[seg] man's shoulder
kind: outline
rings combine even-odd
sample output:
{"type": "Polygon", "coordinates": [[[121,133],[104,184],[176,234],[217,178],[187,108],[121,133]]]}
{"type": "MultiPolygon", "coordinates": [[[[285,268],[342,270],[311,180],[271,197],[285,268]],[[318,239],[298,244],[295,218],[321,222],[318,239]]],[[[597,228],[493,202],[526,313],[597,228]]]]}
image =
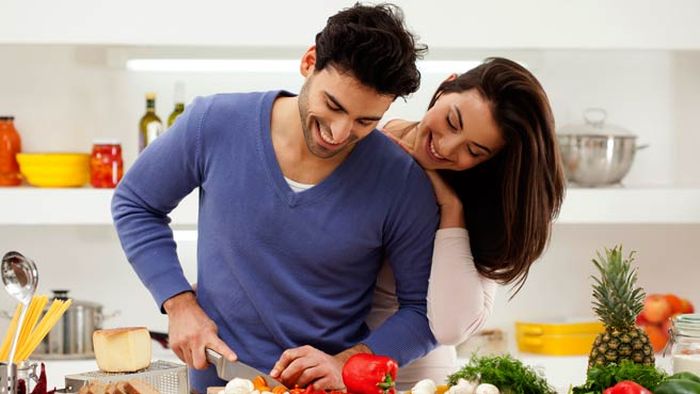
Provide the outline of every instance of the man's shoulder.
{"type": "Polygon", "coordinates": [[[377,162],[372,164],[375,168],[380,169],[383,176],[403,182],[408,178],[422,182],[429,182],[423,170],[415,160],[399,146],[388,138],[381,130],[374,130],[367,138],[368,147],[371,151],[377,162]]]}

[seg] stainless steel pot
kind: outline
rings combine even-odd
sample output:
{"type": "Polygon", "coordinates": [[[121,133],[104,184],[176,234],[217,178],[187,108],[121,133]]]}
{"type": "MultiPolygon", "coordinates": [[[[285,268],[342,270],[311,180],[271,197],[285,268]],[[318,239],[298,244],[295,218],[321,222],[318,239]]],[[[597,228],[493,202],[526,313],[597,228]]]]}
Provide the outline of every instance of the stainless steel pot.
{"type": "Polygon", "coordinates": [[[605,124],[606,113],[603,109],[593,108],[584,112],[585,125],[572,125],[564,127],[558,132],[558,139],[566,176],[569,181],[581,186],[592,187],[611,185],[620,183],[629,171],[633,163],[636,151],[647,147],[649,145],[637,145],[637,136],[630,133],[625,129],[612,125],[605,124]]]}
{"type": "MultiPolygon", "coordinates": [[[[103,321],[119,314],[119,312],[115,312],[108,316],[103,313],[101,304],[77,300],[73,300],[70,307],[43,340],[31,356],[31,358],[44,360],[53,359],[85,359],[94,357],[92,337],[94,331],[101,328],[103,321]]],[[[53,299],[68,299],[68,290],[53,290],[53,299]]],[[[50,303],[44,309],[45,313],[48,309],[50,303]]]]}

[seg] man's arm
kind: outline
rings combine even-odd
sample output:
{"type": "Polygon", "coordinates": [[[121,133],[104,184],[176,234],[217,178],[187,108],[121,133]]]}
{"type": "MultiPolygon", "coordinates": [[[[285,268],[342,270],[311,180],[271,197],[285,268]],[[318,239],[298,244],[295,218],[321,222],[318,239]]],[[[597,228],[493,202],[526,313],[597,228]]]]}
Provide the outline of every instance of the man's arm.
{"type": "Polygon", "coordinates": [[[434,237],[439,223],[439,213],[433,190],[423,170],[416,165],[412,165],[403,185],[404,189],[396,193],[396,201],[385,225],[385,254],[394,274],[399,309],[371,333],[363,342],[375,353],[389,356],[397,360],[400,365],[404,365],[426,354],[435,347],[436,341],[430,329],[427,317],[426,299],[432,259],[434,237]]]}
{"type": "Polygon", "coordinates": [[[203,347],[209,346],[235,360],[235,354],[218,338],[216,326],[197,303],[179,262],[168,215],[182,199],[200,184],[202,171],[200,163],[201,146],[200,129],[209,101],[202,100],[193,103],[170,129],[144,150],[116,189],[112,202],[112,213],[116,229],[128,260],[161,309],[168,313],[170,342],[178,357],[189,365],[200,369],[207,366],[203,347]]]}

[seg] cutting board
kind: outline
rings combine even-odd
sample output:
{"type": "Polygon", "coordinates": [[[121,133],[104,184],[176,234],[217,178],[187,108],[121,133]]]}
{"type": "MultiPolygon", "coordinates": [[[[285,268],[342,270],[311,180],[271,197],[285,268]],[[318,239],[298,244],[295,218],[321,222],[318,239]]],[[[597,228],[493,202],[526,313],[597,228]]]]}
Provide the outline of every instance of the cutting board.
{"type": "Polygon", "coordinates": [[[207,394],[219,394],[219,392],[225,388],[224,386],[212,386],[207,388],[207,394]]]}

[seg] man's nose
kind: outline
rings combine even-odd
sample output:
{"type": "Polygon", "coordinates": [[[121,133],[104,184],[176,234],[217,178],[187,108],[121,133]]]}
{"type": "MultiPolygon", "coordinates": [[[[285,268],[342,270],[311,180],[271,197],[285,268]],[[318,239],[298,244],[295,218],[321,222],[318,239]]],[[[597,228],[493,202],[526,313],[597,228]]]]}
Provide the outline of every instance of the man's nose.
{"type": "Polygon", "coordinates": [[[352,120],[347,117],[342,117],[337,119],[331,123],[331,132],[333,139],[335,143],[339,143],[343,142],[348,139],[351,133],[352,129],[352,120]]]}

